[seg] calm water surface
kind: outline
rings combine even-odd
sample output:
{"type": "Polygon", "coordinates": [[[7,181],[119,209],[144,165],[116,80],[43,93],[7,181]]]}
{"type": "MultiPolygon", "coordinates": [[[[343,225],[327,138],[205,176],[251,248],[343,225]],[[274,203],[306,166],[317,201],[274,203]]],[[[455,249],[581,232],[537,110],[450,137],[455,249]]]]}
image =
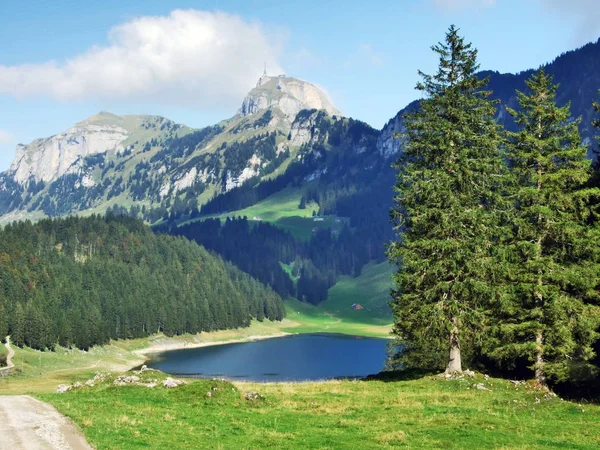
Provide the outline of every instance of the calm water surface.
{"type": "Polygon", "coordinates": [[[244,343],[236,343],[191,349],[176,350],[156,354],[147,365],[170,374],[189,377],[220,377],[256,381],[286,381],[317,380],[341,377],[361,377],[380,372],[383,368],[386,356],[387,340],[371,338],[326,334],[304,334],[244,343]]]}

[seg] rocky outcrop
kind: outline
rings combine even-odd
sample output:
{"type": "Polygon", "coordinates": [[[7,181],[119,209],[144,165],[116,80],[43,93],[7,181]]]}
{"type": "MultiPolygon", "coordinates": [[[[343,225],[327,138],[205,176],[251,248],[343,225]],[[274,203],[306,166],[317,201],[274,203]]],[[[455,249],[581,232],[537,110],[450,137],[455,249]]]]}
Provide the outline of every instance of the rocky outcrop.
{"type": "Polygon", "coordinates": [[[315,86],[307,82],[295,78],[283,76],[271,77],[264,74],[259,80],[255,88],[251,90],[244,100],[239,113],[244,116],[252,115],[269,108],[275,106],[280,109],[288,120],[293,121],[299,111],[306,109],[312,109],[325,110],[331,115],[342,115],[331,103],[327,95],[321,90],[315,86]]]}
{"type": "Polygon", "coordinates": [[[318,125],[318,122],[320,118],[319,111],[305,111],[302,115],[297,117],[295,121],[292,123],[289,135],[289,142],[291,146],[299,146],[318,142],[321,137],[320,129],[318,125]]]}
{"type": "Polygon", "coordinates": [[[79,160],[87,156],[112,151],[120,152],[124,150],[121,144],[129,135],[128,131],[121,127],[113,125],[82,124],[74,126],[63,133],[44,139],[38,139],[27,145],[17,145],[16,155],[10,169],[17,183],[23,184],[31,180],[49,182],[56,180],[61,176],[74,170],[74,164],[79,160]]]}
{"type": "Polygon", "coordinates": [[[225,191],[228,191],[236,187],[240,186],[246,181],[251,178],[260,174],[260,170],[262,166],[262,160],[255,153],[248,162],[246,167],[238,175],[234,174],[228,170],[225,178],[225,191]]]}
{"type": "Polygon", "coordinates": [[[385,125],[378,137],[376,145],[378,150],[381,155],[387,158],[398,154],[401,150],[402,144],[402,140],[401,136],[406,130],[403,123],[402,114],[399,113],[385,125]]]}

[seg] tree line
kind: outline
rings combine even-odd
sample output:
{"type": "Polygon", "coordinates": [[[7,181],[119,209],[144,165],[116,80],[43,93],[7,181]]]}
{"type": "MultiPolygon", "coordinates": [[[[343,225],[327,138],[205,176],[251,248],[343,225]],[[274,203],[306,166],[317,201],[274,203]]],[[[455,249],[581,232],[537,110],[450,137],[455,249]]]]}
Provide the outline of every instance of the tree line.
{"type": "Polygon", "coordinates": [[[8,224],[0,232],[0,336],[10,335],[15,345],[43,349],[52,349],[57,345],[84,349],[116,339],[138,338],[158,332],[172,335],[248,326],[252,319],[281,320],[284,316],[283,302],[275,292],[220,258],[184,238],[155,234],[139,220],[122,216],[107,215],[82,218],[47,219],[34,224],[28,221],[8,224]]]}
{"type": "Polygon", "coordinates": [[[439,57],[438,71],[432,75],[421,73],[417,89],[425,95],[418,110],[406,115],[405,150],[395,166],[398,172],[392,214],[398,238],[388,248],[388,258],[399,266],[391,304],[395,315],[394,331],[404,346],[395,357],[392,365],[461,372],[464,365],[484,367],[517,376],[533,375],[539,385],[598,383],[600,364],[598,357],[600,322],[600,188],[578,131],[579,119],[571,119],[570,105],[556,106],[557,87],[543,69],[533,74],[518,95],[519,110],[507,108],[517,128],[509,133],[494,120],[495,104],[487,87],[488,79],[477,77],[477,50],[464,40],[453,25],[442,42],[432,48],[439,57]]]}

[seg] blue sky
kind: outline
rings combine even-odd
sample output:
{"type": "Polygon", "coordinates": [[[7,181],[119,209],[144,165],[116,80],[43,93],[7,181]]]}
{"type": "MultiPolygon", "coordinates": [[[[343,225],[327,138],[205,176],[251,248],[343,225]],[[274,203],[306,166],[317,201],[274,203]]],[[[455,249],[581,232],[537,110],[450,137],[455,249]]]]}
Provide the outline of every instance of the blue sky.
{"type": "Polygon", "coordinates": [[[417,69],[432,73],[438,62],[429,47],[441,39],[452,22],[479,49],[481,68],[512,73],[541,65],[564,52],[600,38],[600,11],[595,0],[435,0],[356,1],[314,0],[293,1],[275,0],[176,1],[152,0],[137,1],[107,0],[92,2],[81,0],[0,0],[0,171],[9,167],[16,143],[56,134],[100,110],[123,114],[158,114],[193,127],[205,126],[234,115],[244,95],[255,83],[266,59],[269,73],[281,72],[310,81],[325,89],[335,104],[345,115],[360,119],[378,128],[416,97],[417,69]]]}

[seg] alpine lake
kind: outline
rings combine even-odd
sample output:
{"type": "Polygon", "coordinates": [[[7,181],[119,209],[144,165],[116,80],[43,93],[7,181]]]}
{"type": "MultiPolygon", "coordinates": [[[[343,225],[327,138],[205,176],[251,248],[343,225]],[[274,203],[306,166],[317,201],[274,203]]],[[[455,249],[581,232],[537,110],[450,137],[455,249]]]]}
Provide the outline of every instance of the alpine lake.
{"type": "Polygon", "coordinates": [[[384,368],[389,340],[336,334],[300,334],[240,343],[233,343],[186,349],[174,350],[153,354],[147,366],[172,375],[195,378],[220,378],[261,382],[308,381],[344,378],[356,379],[381,372],[384,368]]]}

